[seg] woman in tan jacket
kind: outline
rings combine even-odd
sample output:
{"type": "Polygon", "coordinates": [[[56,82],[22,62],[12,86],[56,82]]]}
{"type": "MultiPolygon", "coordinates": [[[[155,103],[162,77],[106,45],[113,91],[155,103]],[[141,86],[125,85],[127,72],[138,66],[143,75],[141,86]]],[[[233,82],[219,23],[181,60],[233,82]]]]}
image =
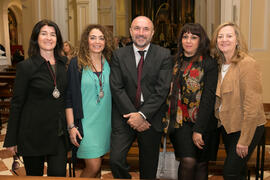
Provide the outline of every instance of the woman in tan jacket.
{"type": "Polygon", "coordinates": [[[263,134],[266,121],[263,108],[262,99],[262,93],[261,74],[257,62],[250,56],[248,54],[245,42],[237,25],[229,22],[220,25],[213,34],[211,45],[212,55],[218,60],[219,68],[219,74],[216,95],[215,113],[221,127],[221,131],[227,156],[224,165],[224,170],[223,174],[225,180],[239,180],[245,179],[246,173],[246,163],[263,134]]]}

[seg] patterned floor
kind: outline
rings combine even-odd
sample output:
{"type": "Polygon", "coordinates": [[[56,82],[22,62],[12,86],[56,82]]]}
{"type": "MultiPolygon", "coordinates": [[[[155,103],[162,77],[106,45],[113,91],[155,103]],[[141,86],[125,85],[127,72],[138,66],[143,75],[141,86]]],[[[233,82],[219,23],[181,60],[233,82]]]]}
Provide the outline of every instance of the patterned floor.
{"type": "MultiPolygon", "coordinates": [[[[10,152],[4,148],[3,147],[3,143],[6,132],[6,129],[7,123],[3,124],[2,129],[0,135],[0,176],[3,175],[7,175],[16,176],[16,175],[11,169],[13,161],[13,158],[10,152]]],[[[108,166],[104,166],[102,169],[102,179],[111,178],[112,178],[112,174],[111,173],[108,169],[108,166]]],[[[18,161],[20,164],[20,166],[18,170],[16,170],[16,173],[20,176],[25,176],[25,172],[23,164],[19,161],[18,161]]],[[[132,178],[138,179],[139,178],[139,174],[136,172],[131,172],[132,178]]],[[[75,173],[77,178],[78,177],[79,177],[82,170],[80,169],[82,168],[78,168],[75,173]]],[[[44,168],[45,174],[46,177],[46,163],[44,168]]],[[[67,167],[67,176],[69,176],[68,165],[67,167]]],[[[1,180],[1,176],[0,178],[1,180]]]]}
{"type": "MultiPolygon", "coordinates": [[[[11,155],[7,150],[3,148],[3,142],[6,131],[6,124],[5,122],[1,131],[0,138],[0,176],[2,175],[6,175],[17,176],[11,170],[13,159],[11,155]]],[[[112,178],[111,172],[108,170],[108,166],[105,165],[102,169],[102,179],[111,178],[112,178]]],[[[20,168],[15,172],[20,176],[25,176],[25,171],[21,162],[18,163],[20,163],[20,168]]],[[[209,175],[209,180],[222,180],[224,179],[220,176],[217,176],[209,175]]],[[[270,180],[270,171],[266,171],[264,174],[264,180],[270,180]]],[[[131,172],[132,178],[133,179],[137,179],[140,177],[139,176],[138,172],[131,172]]],[[[79,176],[81,172],[81,169],[77,169],[76,172],[76,177],[80,177],[79,176]]],[[[267,147],[267,150],[269,154],[270,152],[270,147],[267,147]]],[[[254,176],[253,178],[252,176],[251,180],[255,180],[254,176]]],[[[68,168],[67,171],[67,176],[69,175],[68,172],[68,168]]]]}

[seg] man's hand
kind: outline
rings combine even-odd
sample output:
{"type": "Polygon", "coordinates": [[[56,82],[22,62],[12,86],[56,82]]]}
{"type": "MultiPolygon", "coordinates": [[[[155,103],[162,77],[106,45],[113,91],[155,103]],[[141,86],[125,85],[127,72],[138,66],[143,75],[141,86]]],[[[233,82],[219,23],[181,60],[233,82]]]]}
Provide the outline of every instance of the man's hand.
{"type": "Polygon", "coordinates": [[[142,132],[150,128],[151,124],[146,120],[144,120],[144,122],[137,128],[135,129],[139,132],[142,132]]]}
{"type": "Polygon", "coordinates": [[[143,130],[147,127],[149,123],[142,117],[140,113],[137,112],[133,112],[135,113],[124,114],[124,118],[128,118],[127,122],[130,126],[132,128],[135,130],[143,130]],[[145,123],[146,122],[148,123],[145,123]]]}

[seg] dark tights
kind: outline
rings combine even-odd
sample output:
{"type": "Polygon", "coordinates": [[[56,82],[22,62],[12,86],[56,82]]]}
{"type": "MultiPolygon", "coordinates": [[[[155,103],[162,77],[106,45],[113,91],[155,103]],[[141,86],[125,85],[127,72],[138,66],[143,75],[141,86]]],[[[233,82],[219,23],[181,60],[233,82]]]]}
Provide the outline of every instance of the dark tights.
{"type": "Polygon", "coordinates": [[[208,178],[208,162],[200,162],[198,163],[195,158],[190,157],[180,158],[180,164],[178,170],[178,180],[207,180],[208,178]]]}

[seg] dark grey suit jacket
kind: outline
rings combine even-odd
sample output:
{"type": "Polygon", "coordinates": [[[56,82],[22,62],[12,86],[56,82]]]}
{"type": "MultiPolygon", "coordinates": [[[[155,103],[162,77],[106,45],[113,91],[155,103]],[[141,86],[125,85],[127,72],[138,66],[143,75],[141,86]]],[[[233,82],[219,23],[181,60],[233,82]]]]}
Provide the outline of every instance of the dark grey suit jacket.
{"type": "MultiPolygon", "coordinates": [[[[169,50],[153,44],[151,44],[144,62],[141,81],[141,86],[144,102],[139,110],[146,116],[148,122],[152,125],[155,130],[159,131],[163,130],[162,118],[166,110],[165,101],[169,91],[172,73],[172,64],[169,50]]],[[[127,46],[114,51],[112,58],[110,80],[111,90],[113,99],[112,118],[112,127],[117,129],[117,124],[127,121],[128,120],[123,118],[123,114],[127,114],[133,112],[138,112],[134,105],[136,95],[137,83],[137,71],[135,57],[133,49],[133,46],[127,46]]]]}

